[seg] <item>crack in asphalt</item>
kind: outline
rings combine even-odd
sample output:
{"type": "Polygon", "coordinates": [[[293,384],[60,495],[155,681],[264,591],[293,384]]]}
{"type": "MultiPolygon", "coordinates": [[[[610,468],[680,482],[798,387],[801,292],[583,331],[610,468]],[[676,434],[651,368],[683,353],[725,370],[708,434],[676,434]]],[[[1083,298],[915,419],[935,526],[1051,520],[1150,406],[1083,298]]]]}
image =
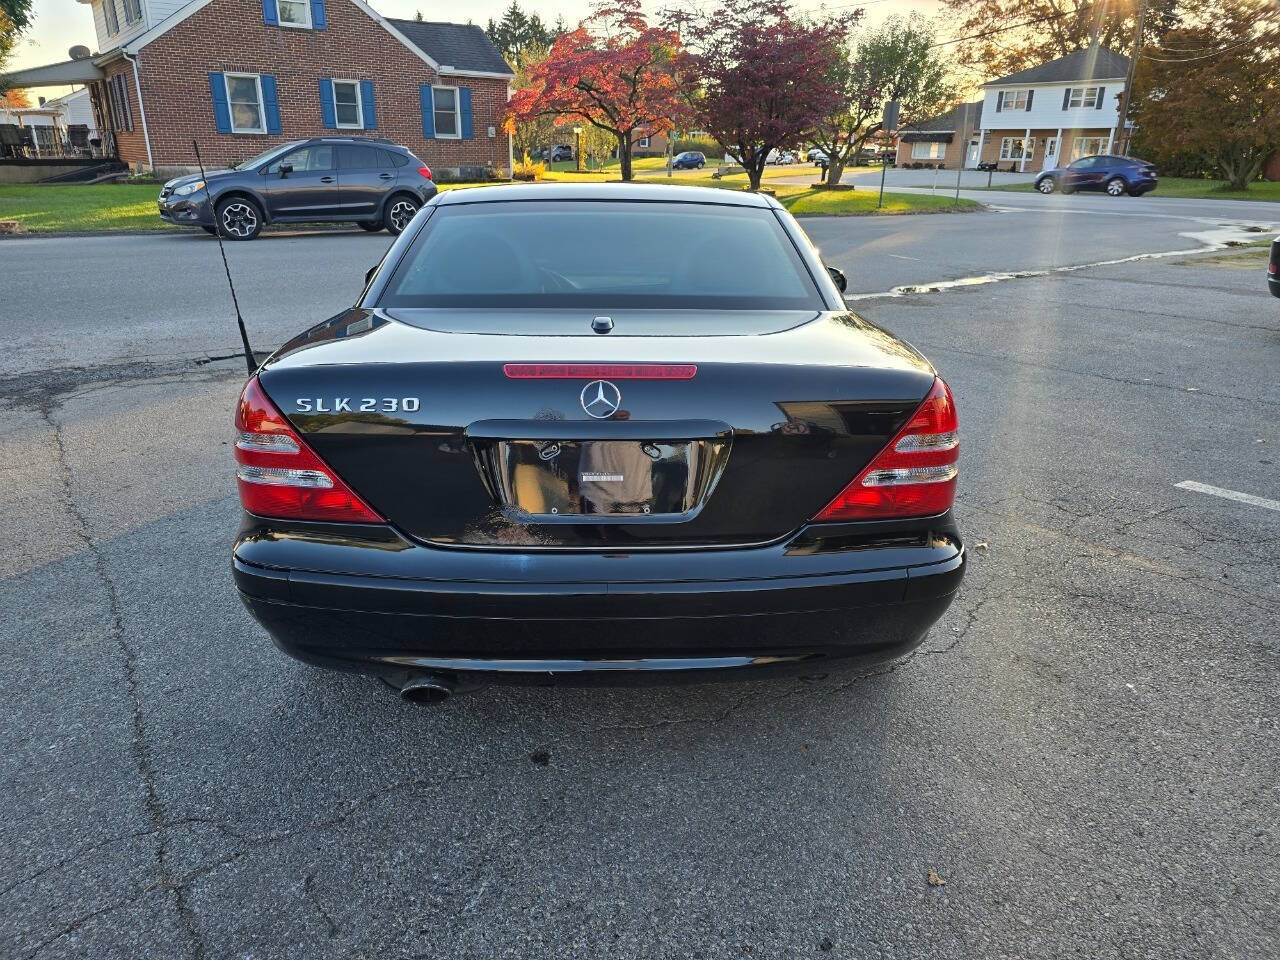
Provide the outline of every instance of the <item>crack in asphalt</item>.
{"type": "Polygon", "coordinates": [[[315,874],[307,874],[304,883],[304,893],[305,897],[322,919],[326,926],[330,939],[336,938],[340,933],[340,929],[328,911],[316,896],[314,887],[315,883],[315,874]]]}
{"type": "MultiPolygon", "coordinates": [[[[165,361],[137,361],[45,369],[36,372],[0,377],[0,409],[33,409],[45,415],[67,397],[86,387],[106,387],[132,383],[197,382],[226,377],[231,372],[213,365],[232,360],[243,360],[243,353],[224,356],[206,356],[165,361]]],[[[237,375],[245,375],[242,367],[235,371],[237,375]]]]}
{"type": "MultiPolygon", "coordinates": [[[[137,655],[127,638],[122,607],[116,585],[109,574],[107,560],[92,535],[90,525],[75,499],[72,472],[67,456],[63,435],[63,425],[55,418],[52,405],[46,404],[40,407],[41,415],[52,431],[52,442],[59,475],[60,499],[72,525],[76,537],[90,554],[94,571],[104,592],[108,609],[107,623],[108,633],[119,653],[127,694],[132,704],[132,735],[130,748],[144,791],[144,804],[157,840],[155,855],[160,885],[169,886],[173,880],[173,873],[168,861],[166,809],[158,794],[151,747],[137,679],[137,655]]],[[[205,953],[185,891],[175,890],[175,907],[193,960],[203,960],[205,953]]],[[[112,908],[105,908],[78,919],[39,945],[27,957],[33,957],[58,940],[75,932],[82,924],[112,908]]]]}

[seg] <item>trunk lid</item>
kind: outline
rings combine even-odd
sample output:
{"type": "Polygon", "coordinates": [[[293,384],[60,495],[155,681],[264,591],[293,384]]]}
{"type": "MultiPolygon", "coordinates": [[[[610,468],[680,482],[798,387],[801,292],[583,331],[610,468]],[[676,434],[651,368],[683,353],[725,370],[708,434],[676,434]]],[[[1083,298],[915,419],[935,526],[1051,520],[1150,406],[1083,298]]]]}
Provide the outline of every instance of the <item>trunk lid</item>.
{"type": "MultiPolygon", "coordinates": [[[[933,369],[909,346],[851,313],[755,316],[745,325],[773,332],[729,336],[713,332],[723,326],[743,331],[742,316],[687,318],[683,337],[670,334],[675,318],[665,315],[614,316],[632,335],[591,335],[588,316],[565,320],[566,334],[547,333],[546,317],[538,319],[538,335],[491,331],[498,323],[493,315],[392,319],[384,313],[356,310],[321,325],[282,348],[259,373],[263,389],[315,450],[367,502],[410,537],[434,544],[493,548],[614,549],[749,545],[784,538],[824,507],[903,425],[933,384],[933,369]]],[[[507,331],[521,329],[521,319],[507,315],[507,331]]]]}

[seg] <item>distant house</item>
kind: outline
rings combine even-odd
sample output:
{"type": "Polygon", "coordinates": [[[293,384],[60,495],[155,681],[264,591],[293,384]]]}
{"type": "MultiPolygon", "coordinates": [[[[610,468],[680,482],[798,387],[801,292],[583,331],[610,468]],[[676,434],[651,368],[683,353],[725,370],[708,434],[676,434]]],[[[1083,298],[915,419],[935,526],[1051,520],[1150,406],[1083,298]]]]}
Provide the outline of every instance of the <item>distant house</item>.
{"type": "Polygon", "coordinates": [[[435,171],[473,173],[483,168],[510,169],[510,146],[499,117],[509,95],[511,69],[479,26],[385,18],[361,0],[78,0],[92,5],[100,54],[9,74],[5,82],[21,87],[84,82],[91,90],[98,131],[107,150],[133,167],[167,173],[195,169],[194,139],[208,167],[241,161],[288,140],[327,134],[351,133],[388,137],[412,149],[435,171]]]}
{"type": "Polygon", "coordinates": [[[917,163],[933,166],[940,164],[949,169],[954,169],[965,160],[966,146],[976,139],[984,102],[978,101],[960,105],[940,115],[902,127],[899,132],[895,163],[900,166],[917,163]]]}
{"type": "Polygon", "coordinates": [[[998,163],[1000,168],[1024,172],[1044,170],[1086,155],[1119,152],[1127,146],[1116,139],[1121,98],[1130,59],[1105,48],[1092,48],[982,84],[983,100],[958,107],[946,114],[902,128],[897,162],[943,163],[952,168],[962,161],[971,169],[981,163],[998,163]]]}

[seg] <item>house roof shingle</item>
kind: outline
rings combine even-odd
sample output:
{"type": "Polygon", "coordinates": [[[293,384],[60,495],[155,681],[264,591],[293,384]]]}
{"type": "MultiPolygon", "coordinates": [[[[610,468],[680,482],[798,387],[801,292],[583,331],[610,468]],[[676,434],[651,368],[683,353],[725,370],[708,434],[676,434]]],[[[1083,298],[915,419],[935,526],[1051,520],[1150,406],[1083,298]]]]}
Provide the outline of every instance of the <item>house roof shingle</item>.
{"type": "Polygon", "coordinates": [[[903,126],[900,132],[904,142],[919,142],[928,141],[951,142],[952,136],[963,119],[964,110],[968,108],[968,118],[971,129],[977,126],[981,118],[983,102],[979,101],[972,103],[958,105],[951,110],[934,117],[903,126]]]}
{"type": "Polygon", "coordinates": [[[992,86],[1008,84],[1047,83],[1123,78],[1127,75],[1129,64],[1128,56],[1100,47],[1095,49],[1078,50],[1064,57],[987,82],[984,86],[992,86]]]}
{"type": "Polygon", "coordinates": [[[385,18],[412,43],[439,64],[463,70],[513,75],[513,71],[482,28],[476,25],[385,18]]]}

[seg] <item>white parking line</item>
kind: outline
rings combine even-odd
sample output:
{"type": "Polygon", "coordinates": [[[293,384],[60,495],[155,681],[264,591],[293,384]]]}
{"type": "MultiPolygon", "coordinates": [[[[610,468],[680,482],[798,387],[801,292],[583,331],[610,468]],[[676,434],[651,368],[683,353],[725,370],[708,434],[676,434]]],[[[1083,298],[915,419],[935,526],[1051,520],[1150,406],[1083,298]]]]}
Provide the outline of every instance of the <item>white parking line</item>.
{"type": "Polygon", "coordinates": [[[1188,480],[1177,483],[1175,487],[1200,493],[1219,497],[1280,512],[1280,501],[1268,499],[1245,493],[1188,480]]]}

